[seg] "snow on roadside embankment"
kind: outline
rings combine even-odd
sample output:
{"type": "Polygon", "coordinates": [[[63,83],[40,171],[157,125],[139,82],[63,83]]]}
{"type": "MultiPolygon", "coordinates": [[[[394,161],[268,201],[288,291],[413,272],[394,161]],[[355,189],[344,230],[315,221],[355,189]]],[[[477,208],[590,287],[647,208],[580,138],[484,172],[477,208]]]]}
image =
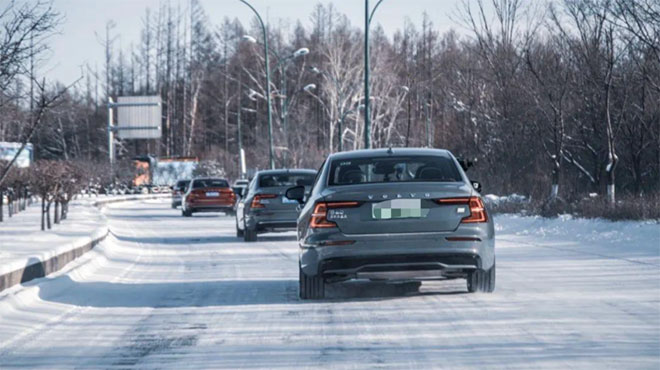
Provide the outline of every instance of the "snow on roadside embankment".
{"type": "Polygon", "coordinates": [[[575,218],[570,215],[561,215],[555,218],[546,218],[539,216],[525,216],[517,214],[494,214],[497,241],[527,242],[532,239],[535,246],[567,250],[615,258],[622,258],[627,260],[651,264],[660,266],[660,224],[656,221],[610,221],[602,219],[593,219],[575,218]]]}
{"type": "MultiPolygon", "coordinates": [[[[96,206],[101,203],[134,199],[136,196],[104,196],[91,198],[81,198],[71,203],[67,219],[56,225],[50,230],[40,231],[40,204],[36,203],[29,207],[24,211],[6,219],[0,225],[0,276],[24,268],[29,265],[45,261],[104,237],[108,231],[107,222],[102,210],[96,206]]],[[[147,198],[151,196],[137,196],[138,197],[147,198]]]]}
{"type": "Polygon", "coordinates": [[[95,199],[84,199],[71,203],[68,218],[57,225],[53,225],[52,230],[40,231],[40,207],[37,203],[20,213],[0,224],[0,275],[25,267],[29,263],[47,260],[52,257],[87,243],[93,239],[103,235],[107,232],[105,218],[98,208],[94,206],[95,199]]]}

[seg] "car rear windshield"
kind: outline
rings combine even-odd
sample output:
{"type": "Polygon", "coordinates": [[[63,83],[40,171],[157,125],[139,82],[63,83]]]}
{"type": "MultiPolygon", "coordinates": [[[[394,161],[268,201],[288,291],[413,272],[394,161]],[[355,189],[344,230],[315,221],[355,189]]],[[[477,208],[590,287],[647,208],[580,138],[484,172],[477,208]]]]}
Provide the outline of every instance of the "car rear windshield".
{"type": "Polygon", "coordinates": [[[228,183],[226,180],[218,179],[197,179],[193,181],[193,186],[192,184],[193,189],[206,188],[224,188],[229,187],[228,183]]]}
{"type": "Polygon", "coordinates": [[[393,157],[379,157],[336,160],[332,162],[328,184],[331,186],[336,185],[395,182],[459,182],[463,180],[453,160],[449,157],[435,156],[405,156],[393,157]]]}
{"type": "Polygon", "coordinates": [[[264,174],[259,177],[259,188],[270,187],[279,187],[302,186],[311,186],[314,180],[315,174],[304,174],[286,173],[281,174],[264,174]]]}
{"type": "Polygon", "coordinates": [[[185,190],[190,182],[189,180],[185,180],[181,181],[178,181],[176,185],[176,188],[181,191],[185,190]]]}

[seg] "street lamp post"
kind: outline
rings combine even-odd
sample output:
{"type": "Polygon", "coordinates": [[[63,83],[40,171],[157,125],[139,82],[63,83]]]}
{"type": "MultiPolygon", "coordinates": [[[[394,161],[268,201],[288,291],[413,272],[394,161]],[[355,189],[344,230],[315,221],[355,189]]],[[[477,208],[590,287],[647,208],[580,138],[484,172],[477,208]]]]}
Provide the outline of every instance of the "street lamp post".
{"type": "MultiPolygon", "coordinates": [[[[287,147],[288,147],[288,109],[290,100],[287,94],[286,77],[287,68],[290,61],[301,56],[307,55],[309,52],[309,48],[300,48],[290,55],[280,60],[275,69],[280,69],[280,75],[281,107],[281,111],[280,115],[287,147]]],[[[284,153],[285,158],[284,159],[285,167],[288,163],[288,153],[286,150],[284,153]]]]}
{"type": "Polygon", "coordinates": [[[365,28],[364,57],[364,87],[365,103],[364,101],[365,109],[365,120],[364,135],[365,149],[371,149],[371,131],[370,108],[369,93],[370,95],[369,76],[370,69],[369,58],[369,29],[371,21],[376,10],[383,0],[379,0],[374,8],[369,13],[369,0],[365,0],[365,28]]]}
{"type": "Polygon", "coordinates": [[[240,178],[244,178],[245,174],[243,169],[245,168],[244,157],[242,143],[242,133],[241,124],[242,126],[241,117],[241,110],[243,109],[242,104],[242,86],[239,81],[238,92],[238,99],[237,122],[237,139],[239,151],[239,168],[240,178]]]}
{"type": "Polygon", "coordinates": [[[411,124],[411,101],[410,88],[407,86],[402,86],[401,89],[405,92],[407,100],[407,126],[405,143],[405,147],[409,147],[409,140],[411,124]]]}
{"type": "Polygon", "coordinates": [[[268,122],[269,151],[269,166],[272,170],[275,168],[273,143],[272,120],[271,89],[269,60],[268,37],[266,26],[257,10],[245,0],[238,0],[250,8],[256,16],[262,29],[264,44],[264,51],[266,75],[267,110],[268,122]]]}

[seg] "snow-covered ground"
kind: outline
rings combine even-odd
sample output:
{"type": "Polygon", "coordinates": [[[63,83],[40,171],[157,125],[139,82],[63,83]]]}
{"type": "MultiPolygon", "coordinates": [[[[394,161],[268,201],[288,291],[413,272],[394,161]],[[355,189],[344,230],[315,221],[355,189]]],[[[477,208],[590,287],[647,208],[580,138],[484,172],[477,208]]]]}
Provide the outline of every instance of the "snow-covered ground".
{"type": "Polygon", "coordinates": [[[58,254],[89,242],[93,236],[104,234],[106,230],[104,217],[99,210],[92,205],[96,198],[85,198],[71,203],[68,219],[64,220],[50,230],[40,231],[40,204],[35,203],[24,211],[17,214],[10,218],[6,217],[4,222],[0,223],[0,274],[16,270],[24,267],[29,263],[46,260],[58,254]]]}
{"type": "MultiPolygon", "coordinates": [[[[126,199],[145,196],[112,196],[84,197],[73,201],[70,206],[68,218],[59,224],[53,226],[51,230],[40,231],[40,203],[34,203],[24,211],[16,214],[10,218],[5,214],[5,219],[0,224],[0,275],[9,272],[25,267],[27,264],[46,260],[61,253],[83,245],[107,232],[106,220],[101,211],[93,204],[97,202],[126,199]]],[[[51,221],[53,221],[53,209],[51,209],[51,221]]]]}
{"type": "Polygon", "coordinates": [[[297,299],[297,249],[293,233],[265,235],[256,243],[246,244],[235,237],[233,219],[206,213],[185,219],[165,201],[146,201],[109,205],[105,211],[112,234],[103,243],[55,275],[0,292],[0,367],[85,368],[314,368],[323,367],[354,368],[375,367],[410,368],[660,368],[660,225],[653,223],[625,223],[496,215],[498,282],[494,294],[466,294],[464,280],[426,283],[418,290],[411,284],[352,283],[332,287],[329,300],[304,302],[297,299]]]}

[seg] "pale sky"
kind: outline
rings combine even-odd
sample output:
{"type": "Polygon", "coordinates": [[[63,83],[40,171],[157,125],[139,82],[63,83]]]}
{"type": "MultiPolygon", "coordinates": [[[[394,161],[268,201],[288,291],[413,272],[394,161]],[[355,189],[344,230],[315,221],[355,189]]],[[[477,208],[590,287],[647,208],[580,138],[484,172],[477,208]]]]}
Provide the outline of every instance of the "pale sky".
{"type": "MultiPolygon", "coordinates": [[[[139,44],[143,16],[147,8],[157,9],[161,0],[54,0],[54,7],[66,18],[60,33],[51,39],[52,52],[41,71],[50,80],[56,79],[64,83],[72,82],[80,76],[80,66],[88,62],[93,67],[97,64],[100,71],[103,67],[103,48],[98,39],[104,35],[106,22],[112,20],[116,22],[115,33],[120,36],[116,45],[127,47],[132,43],[139,44]]],[[[420,29],[423,11],[427,12],[436,29],[443,32],[451,28],[460,28],[450,17],[455,18],[456,10],[462,0],[384,0],[374,17],[374,24],[382,25],[390,37],[396,29],[402,29],[406,16],[420,29]]],[[[310,27],[310,16],[316,4],[320,2],[324,4],[333,3],[337,11],[347,15],[354,26],[364,27],[364,0],[250,0],[251,4],[274,25],[281,19],[287,20],[294,24],[299,18],[305,27],[310,27]]],[[[200,0],[211,22],[218,24],[226,17],[239,19],[245,26],[249,26],[253,16],[250,9],[237,0],[200,0]]],[[[184,9],[190,0],[168,0],[173,4],[181,3],[184,9]]],[[[370,0],[370,6],[376,5],[377,0],[370,0]]]]}

